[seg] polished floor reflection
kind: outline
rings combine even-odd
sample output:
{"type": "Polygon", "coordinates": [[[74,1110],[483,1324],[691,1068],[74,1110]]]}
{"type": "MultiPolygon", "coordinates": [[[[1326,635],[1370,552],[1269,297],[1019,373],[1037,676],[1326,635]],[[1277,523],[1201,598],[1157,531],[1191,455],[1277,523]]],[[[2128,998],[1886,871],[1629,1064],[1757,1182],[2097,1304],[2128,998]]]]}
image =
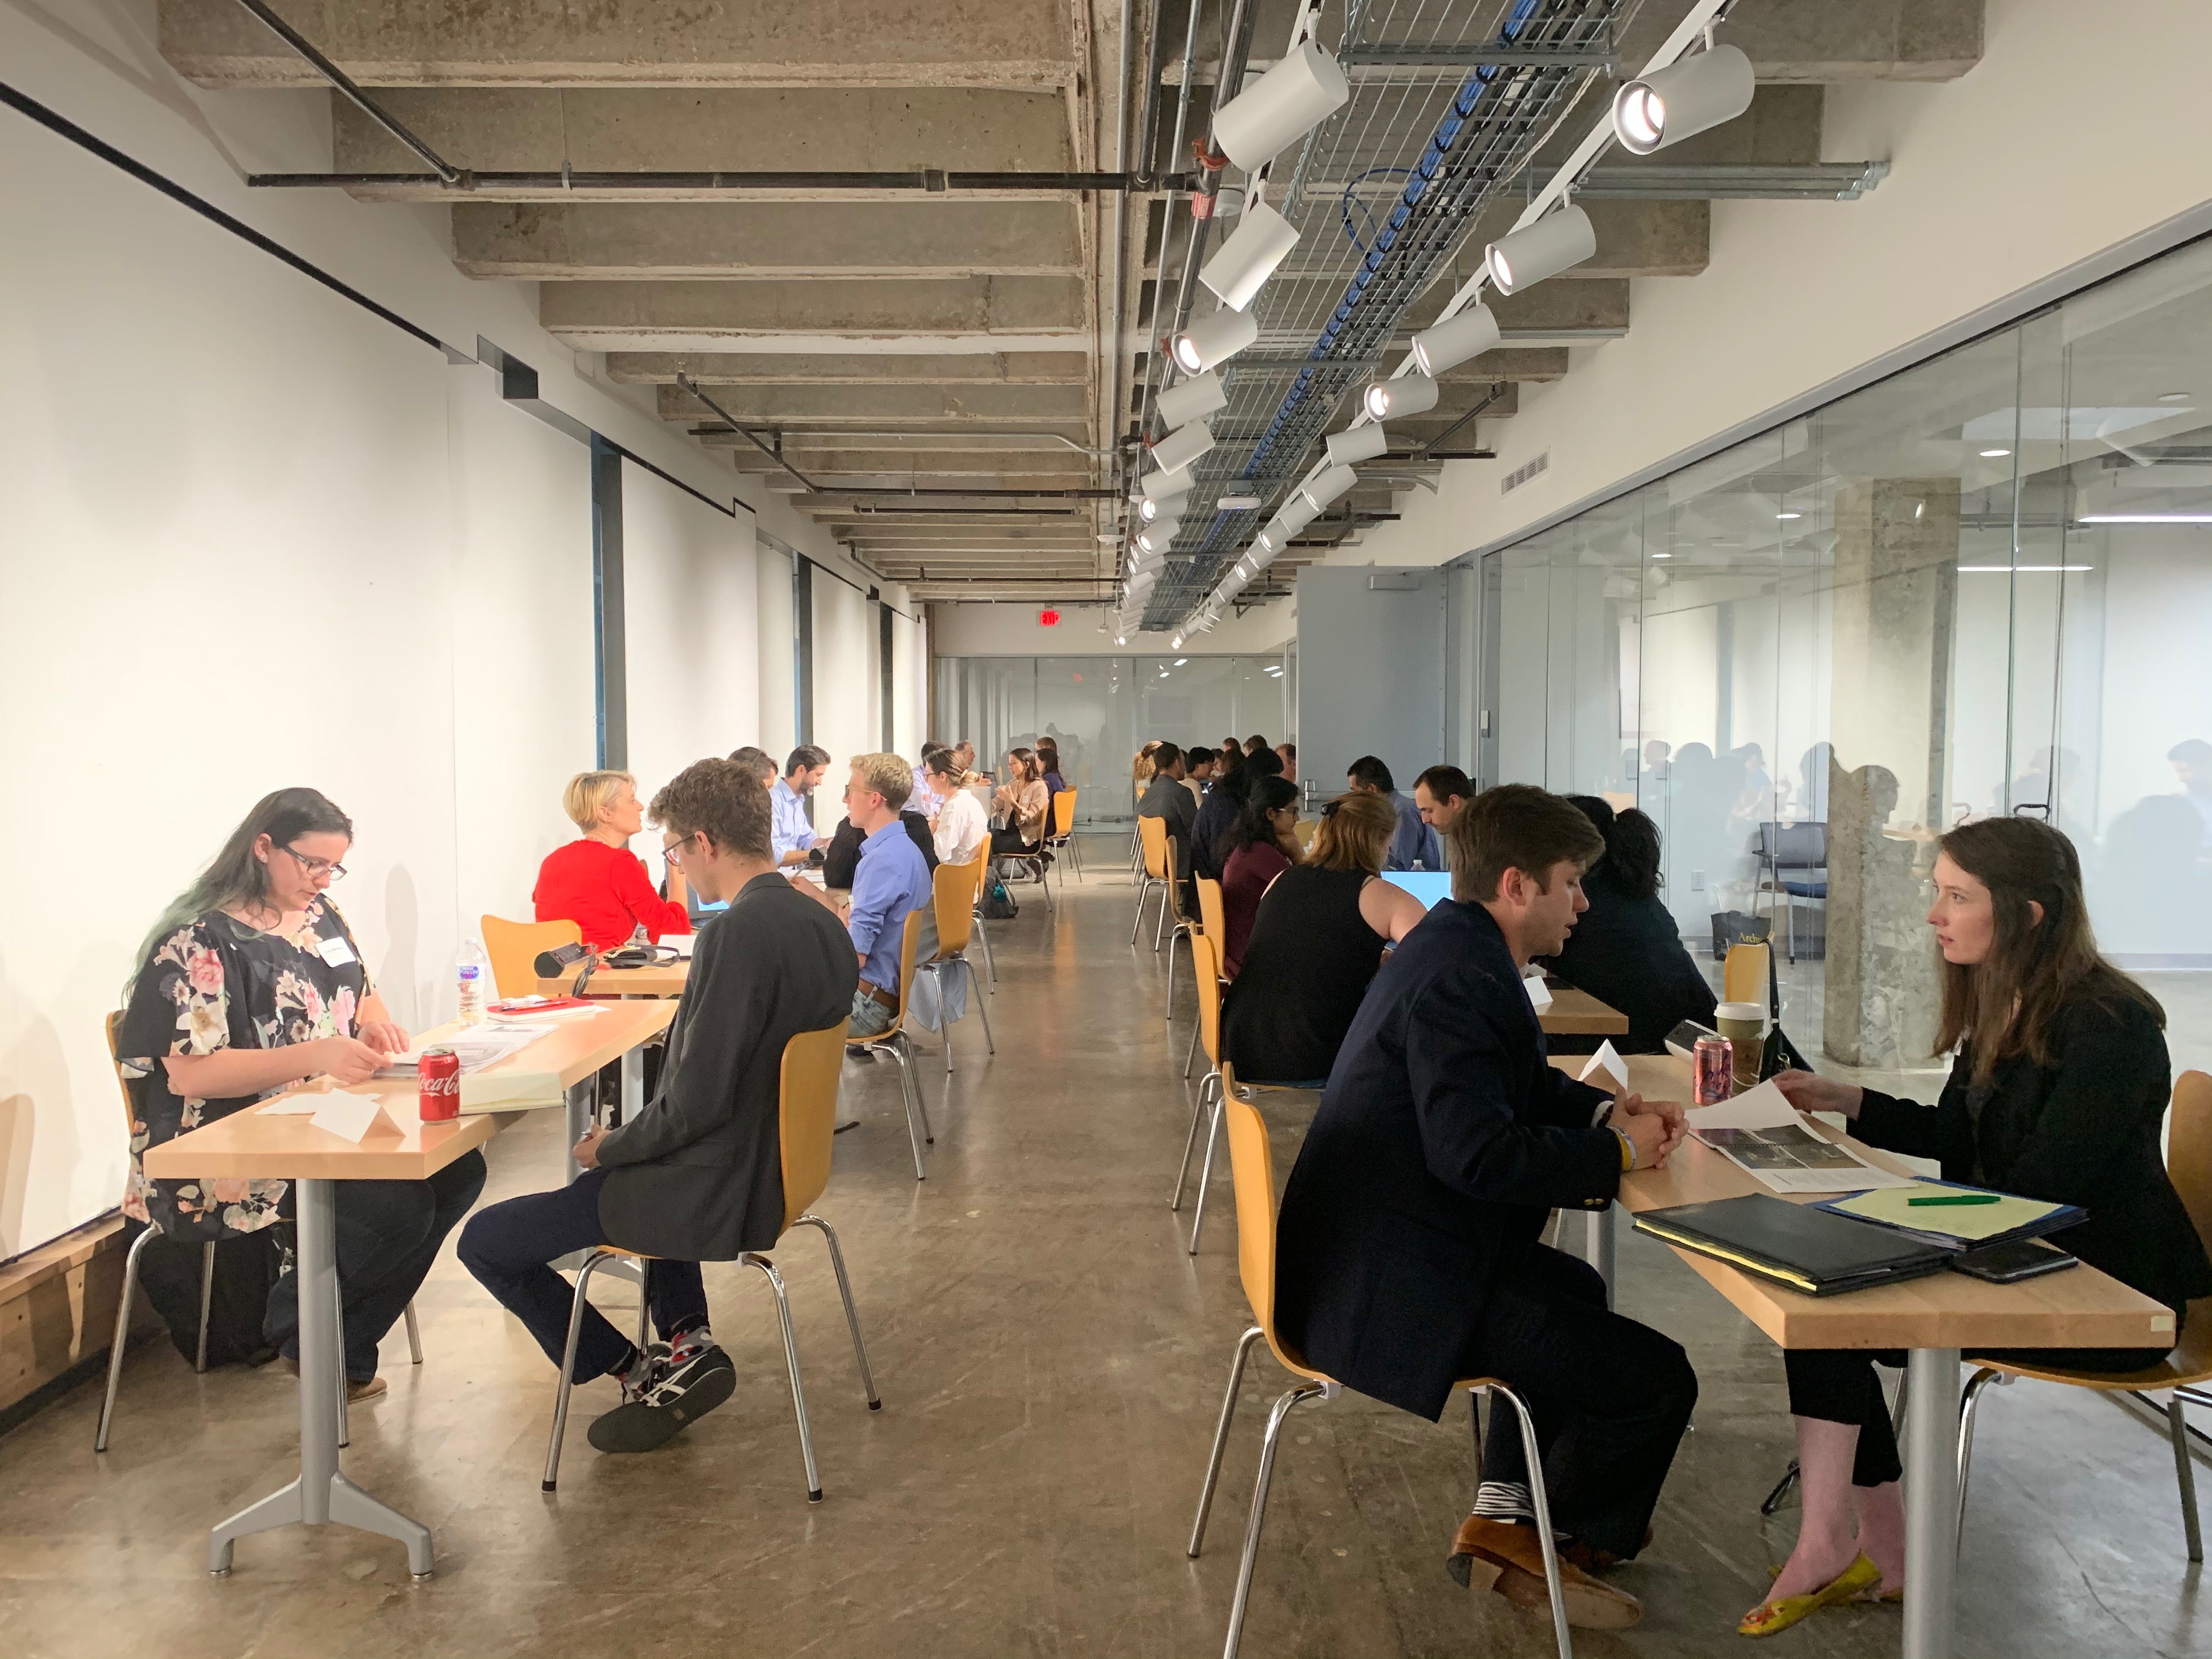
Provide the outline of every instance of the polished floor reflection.
{"type": "MultiPolygon", "coordinates": [[[[586,1656],[636,1649],[677,1656],[1193,1656],[1218,1650],[1265,1406],[1284,1385],[1267,1361],[1254,1362],[1203,1559],[1182,1550],[1232,1344],[1246,1322],[1225,1203],[1194,1261],[1165,1203],[1189,1109],[1181,1070],[1190,1000],[1181,967],[1174,1029],[1163,1025],[1164,957],[1127,945],[1130,893],[1104,838],[1054,915],[1024,887],[1019,919],[996,926],[995,1060],[972,1020],[959,1030],[950,1087],[934,1051],[922,1056],[938,1137],[926,1184],[912,1181],[894,1071],[885,1063],[849,1066],[845,1086],[863,1127],[838,1138],[836,1173],[820,1207],[843,1237],[885,1409],[866,1412],[819,1240],[797,1237],[775,1256],[790,1283],[827,1501],[807,1504],[772,1307],[757,1276],[709,1267],[717,1330],[739,1364],[737,1396],[659,1455],[623,1461],[592,1452],[581,1425],[609,1403],[604,1384],[580,1390],[558,1495],[538,1490],[552,1397],[550,1367],[447,1255],[421,1297],[426,1364],[387,1344],[388,1399],[355,1413],[350,1474],[434,1529],[439,1576],[412,1586],[397,1546],[337,1527],[248,1539],[228,1582],[200,1571],[205,1526],[289,1477],[295,1454],[291,1378],[229,1369],[197,1379],[165,1343],[143,1345],[128,1362],[111,1452],[91,1452],[97,1389],[86,1386],[0,1441],[0,1647],[9,1655],[586,1656]]],[[[2024,1659],[2212,1654],[2212,1613],[2199,1620],[2165,1438],[2122,1405],[2026,1382],[1992,1395],[1982,1412],[1963,1568],[1961,1654],[2024,1659]]],[[[1293,1419],[1279,1465],[1244,1648],[1270,1659],[1548,1654],[1546,1623],[1451,1584],[1442,1559],[1470,1493],[1468,1427],[1458,1410],[1438,1425],[1351,1396],[1293,1419]]],[[[1790,1455],[1777,1353],[1671,1255],[1624,1237],[1622,1305],[1680,1337],[1699,1368],[1704,1399],[1660,1508],[1654,1547],[1620,1576],[1650,1608],[1639,1629],[1578,1640],[1586,1659],[1723,1653],[1795,1534],[1795,1508],[1763,1522],[1756,1505],[1790,1455]]],[[[1896,1607],[1826,1612],[1778,1640],[1801,1656],[1894,1655],[1896,1607]]],[[[493,1143],[491,1199],[558,1179],[558,1122],[545,1115],[493,1143]]],[[[1287,1170],[1300,1125],[1277,1112],[1278,1158],[1287,1170]]]]}

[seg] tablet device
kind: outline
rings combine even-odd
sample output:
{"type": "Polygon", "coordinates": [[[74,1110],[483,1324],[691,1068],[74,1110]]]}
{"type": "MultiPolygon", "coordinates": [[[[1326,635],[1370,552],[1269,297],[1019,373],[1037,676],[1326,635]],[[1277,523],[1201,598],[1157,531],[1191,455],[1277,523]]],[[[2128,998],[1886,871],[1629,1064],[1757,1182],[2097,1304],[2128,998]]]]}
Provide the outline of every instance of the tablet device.
{"type": "Polygon", "coordinates": [[[1425,909],[1432,908],[1437,902],[1450,897],[1451,874],[1448,872],[1399,872],[1383,873],[1382,879],[1409,892],[1422,902],[1425,909]]]}

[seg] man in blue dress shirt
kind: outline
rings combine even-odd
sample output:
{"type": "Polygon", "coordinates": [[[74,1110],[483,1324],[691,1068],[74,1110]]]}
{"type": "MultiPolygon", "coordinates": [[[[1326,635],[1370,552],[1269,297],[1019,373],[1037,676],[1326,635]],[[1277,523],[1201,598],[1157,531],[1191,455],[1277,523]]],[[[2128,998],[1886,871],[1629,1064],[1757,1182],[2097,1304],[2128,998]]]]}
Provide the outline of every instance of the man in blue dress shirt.
{"type": "Polygon", "coordinates": [[[886,752],[860,756],[853,760],[847,802],[848,817],[864,836],[852,889],[848,927],[858,959],[860,982],[854,995],[848,1030],[854,1036],[873,1036],[887,1029],[897,1012],[903,929],[909,913],[933,902],[932,877],[919,848],[901,823],[900,813],[912,790],[911,769],[903,759],[886,752]]]}
{"type": "Polygon", "coordinates": [[[1446,867],[1437,832],[1425,823],[1416,802],[1395,790],[1393,775],[1384,762],[1370,754],[1356,760],[1348,770],[1347,785],[1350,791],[1379,793],[1388,798],[1397,815],[1398,827],[1389,848],[1383,868],[1389,872],[1442,871],[1446,867]]]}
{"type": "Polygon", "coordinates": [[[779,867],[804,864],[818,838],[811,821],[808,799],[822,781],[830,759],[826,750],[812,745],[801,745],[792,751],[786,764],[786,775],[776,782],[770,793],[772,812],[772,848],[779,867]]]}

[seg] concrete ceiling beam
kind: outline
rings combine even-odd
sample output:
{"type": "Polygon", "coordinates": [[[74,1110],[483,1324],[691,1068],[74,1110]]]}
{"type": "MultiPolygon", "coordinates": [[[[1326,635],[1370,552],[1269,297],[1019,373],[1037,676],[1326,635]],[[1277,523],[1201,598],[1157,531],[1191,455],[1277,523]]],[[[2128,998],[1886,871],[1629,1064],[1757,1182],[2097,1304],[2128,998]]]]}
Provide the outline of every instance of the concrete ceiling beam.
{"type": "MultiPolygon", "coordinates": [[[[1643,166],[1749,165],[1783,166],[1809,164],[1821,161],[1825,92],[1818,84],[1761,84],[1756,88],[1751,106],[1743,115],[1645,156],[1634,155],[1615,146],[1599,164],[1607,171],[1629,171],[1643,166]]],[[[1599,108],[1590,95],[1582,100],[1590,120],[1570,119],[1538,152],[1537,159],[1524,176],[1540,185],[1571,153],[1598,117],[1599,108]]],[[[1610,82],[1598,82],[1610,97],[1610,82]]]]}
{"type": "MultiPolygon", "coordinates": [[[[1741,0],[1718,30],[1719,40],[1745,51],[1761,82],[1816,83],[1866,80],[1940,82],[1956,79],[1973,68],[1982,56],[1984,0],[1741,0]]],[[[1665,0],[1639,10],[1620,40],[1621,58],[1631,67],[1639,67],[1688,11],[1687,0],[1665,0]]]]}
{"type": "MultiPolygon", "coordinates": [[[[823,384],[773,387],[733,387],[709,392],[715,403],[740,422],[781,426],[793,422],[842,422],[898,426],[917,422],[1078,422],[1088,409],[1082,388],[1055,386],[873,386],[823,384]]],[[[703,425],[719,424],[719,419],[681,386],[661,386],[654,393],[662,418],[703,425]]]]}
{"type": "Polygon", "coordinates": [[[545,281],[800,278],[953,279],[994,275],[1071,275],[1083,269],[1081,244],[1073,202],[912,202],[872,204],[720,203],[544,204],[457,203],[453,210],[455,264],[470,276],[545,281]]]}
{"type": "Polygon", "coordinates": [[[756,349],[891,352],[904,355],[1092,349],[1081,278],[1010,276],[930,281],[584,282],[548,284],[540,290],[540,323],[563,343],[584,349],[681,351],[749,344],[756,349]]]}
{"type": "MultiPolygon", "coordinates": [[[[1019,86],[1054,88],[1075,84],[1079,61],[1068,7],[1054,0],[811,0],[807,5],[665,5],[652,0],[610,0],[586,8],[509,0],[465,5],[361,4],[356,0],[289,0],[285,20],[358,82],[373,86],[544,84],[699,86],[1019,86]]],[[[320,86],[318,73],[233,0],[160,0],[159,37],[161,53],[179,73],[208,88],[320,86]]]]}
{"type": "Polygon", "coordinates": [[[1076,353],[1009,353],[934,356],[777,355],[774,354],[612,352],[606,354],[604,370],[610,380],[623,384],[672,384],[679,371],[705,387],[806,384],[892,385],[1088,385],[1089,359],[1076,353]]]}
{"type": "MultiPolygon", "coordinates": [[[[569,88],[386,88],[377,100],[455,165],[485,170],[557,173],[564,164],[580,172],[803,171],[811,172],[1073,170],[1076,165],[1063,96],[1053,93],[917,88],[887,95],[879,91],[831,88],[744,89],[569,88]]],[[[422,161],[349,102],[332,99],[333,169],[343,173],[422,173],[422,161]]],[[[434,185],[362,186],[352,192],[366,199],[453,199],[453,193],[434,185]]],[[[574,201],[585,192],[506,188],[475,192],[473,199],[574,201]]],[[[799,191],[701,192],[701,199],[789,199],[799,191]]],[[[619,189],[589,192],[592,200],[623,200],[619,189]]]]}

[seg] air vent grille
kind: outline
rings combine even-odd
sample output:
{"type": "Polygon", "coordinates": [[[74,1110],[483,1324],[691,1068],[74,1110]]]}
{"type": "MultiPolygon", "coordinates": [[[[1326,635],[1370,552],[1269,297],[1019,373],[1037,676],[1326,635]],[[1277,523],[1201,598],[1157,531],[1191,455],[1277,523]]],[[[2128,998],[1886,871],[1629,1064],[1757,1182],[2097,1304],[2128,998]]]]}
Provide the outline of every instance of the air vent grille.
{"type": "Polygon", "coordinates": [[[1504,476],[1501,482],[1501,495],[1508,494],[1547,471],[1549,461],[1548,451],[1545,451],[1504,476]]]}

